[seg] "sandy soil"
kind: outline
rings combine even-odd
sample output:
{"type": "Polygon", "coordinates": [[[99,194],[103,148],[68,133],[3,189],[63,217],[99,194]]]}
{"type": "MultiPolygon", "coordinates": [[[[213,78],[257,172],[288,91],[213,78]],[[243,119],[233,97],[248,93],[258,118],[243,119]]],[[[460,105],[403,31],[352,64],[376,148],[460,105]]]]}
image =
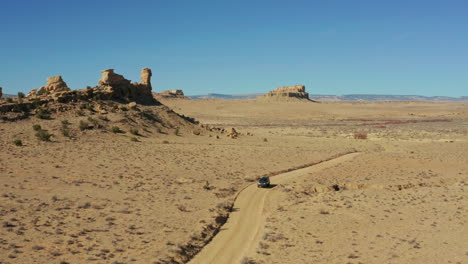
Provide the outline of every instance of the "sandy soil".
{"type": "Polygon", "coordinates": [[[139,124],[120,122],[123,117],[109,113],[107,129],[78,130],[79,121],[95,114],[86,112],[86,116],[53,116],[52,120],[33,119],[0,123],[0,263],[152,263],[178,253],[181,246],[216,218],[216,205],[233,199],[237,191],[250,184],[255,177],[319,161],[350,151],[362,153],[352,161],[314,172],[264,191],[270,192],[260,215],[259,227],[262,232],[252,243],[253,247],[237,256],[244,264],[250,260],[261,263],[467,263],[467,208],[466,183],[468,176],[468,103],[274,103],[270,104],[244,100],[171,100],[164,103],[183,115],[194,117],[204,123],[227,128],[234,127],[244,134],[234,140],[223,134],[206,131],[197,136],[190,130],[181,129],[179,136],[139,124]],[[35,138],[32,124],[39,124],[53,133],[52,142],[41,142],[35,138]],[[60,135],[60,121],[69,120],[76,140],[60,135]],[[118,124],[126,133],[111,133],[108,127],[118,124]],[[139,129],[138,142],[132,142],[131,127],[139,129]],[[354,139],[354,133],[367,133],[367,140],[354,139]],[[16,146],[11,142],[20,138],[24,146],[16,146]]]}

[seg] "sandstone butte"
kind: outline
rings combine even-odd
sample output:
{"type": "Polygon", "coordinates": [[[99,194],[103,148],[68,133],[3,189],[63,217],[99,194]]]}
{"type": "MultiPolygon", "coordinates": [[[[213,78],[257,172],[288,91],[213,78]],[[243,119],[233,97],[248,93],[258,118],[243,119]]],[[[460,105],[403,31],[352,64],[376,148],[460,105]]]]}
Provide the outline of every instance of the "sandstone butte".
{"type": "Polygon", "coordinates": [[[305,90],[305,86],[303,85],[297,85],[293,86],[289,86],[276,88],[275,90],[271,91],[264,95],[257,97],[257,99],[262,100],[271,101],[269,100],[276,101],[286,101],[307,100],[311,100],[309,99],[309,95],[305,90]]]}
{"type": "Polygon", "coordinates": [[[160,93],[155,93],[156,98],[159,99],[189,99],[184,95],[183,90],[178,89],[174,89],[172,90],[166,90],[160,93]]]}

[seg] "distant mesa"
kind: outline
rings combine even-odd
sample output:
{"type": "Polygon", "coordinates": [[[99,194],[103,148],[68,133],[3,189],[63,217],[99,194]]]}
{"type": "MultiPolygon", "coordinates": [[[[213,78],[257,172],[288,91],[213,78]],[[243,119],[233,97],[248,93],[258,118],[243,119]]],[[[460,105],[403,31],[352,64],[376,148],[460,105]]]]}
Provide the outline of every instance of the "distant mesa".
{"type": "Polygon", "coordinates": [[[305,90],[305,86],[303,85],[296,85],[294,86],[289,86],[276,88],[275,90],[271,91],[264,95],[257,97],[258,100],[275,101],[294,101],[303,100],[310,101],[309,96],[309,95],[305,90]]]}
{"type": "Polygon", "coordinates": [[[190,99],[184,95],[183,90],[177,89],[173,89],[175,90],[167,90],[160,93],[154,93],[154,95],[158,100],[165,99],[190,99]]]}

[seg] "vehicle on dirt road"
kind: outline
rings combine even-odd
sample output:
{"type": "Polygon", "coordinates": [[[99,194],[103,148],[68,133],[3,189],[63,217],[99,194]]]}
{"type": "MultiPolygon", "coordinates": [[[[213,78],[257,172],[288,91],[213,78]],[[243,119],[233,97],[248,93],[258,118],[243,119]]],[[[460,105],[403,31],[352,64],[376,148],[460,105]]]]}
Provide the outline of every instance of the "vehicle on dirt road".
{"type": "Polygon", "coordinates": [[[266,188],[270,187],[270,181],[269,177],[263,177],[259,179],[257,185],[258,188],[266,188]]]}

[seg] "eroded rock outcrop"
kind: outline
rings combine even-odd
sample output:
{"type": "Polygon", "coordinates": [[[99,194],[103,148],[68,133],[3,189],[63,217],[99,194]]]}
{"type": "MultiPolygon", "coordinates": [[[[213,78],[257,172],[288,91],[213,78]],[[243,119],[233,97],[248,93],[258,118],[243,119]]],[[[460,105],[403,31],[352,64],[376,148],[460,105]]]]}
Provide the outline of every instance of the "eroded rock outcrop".
{"type": "Polygon", "coordinates": [[[175,89],[173,90],[167,90],[160,93],[155,93],[156,98],[159,99],[189,99],[184,95],[183,90],[175,89]]]}
{"type": "Polygon", "coordinates": [[[280,101],[299,100],[311,100],[309,99],[309,95],[305,90],[305,86],[303,85],[297,85],[293,86],[281,87],[275,89],[275,90],[271,91],[264,95],[258,97],[257,99],[264,100],[276,100],[280,101]]]}
{"type": "Polygon", "coordinates": [[[37,89],[33,89],[25,96],[29,97],[33,97],[39,95],[46,95],[55,93],[60,92],[64,92],[72,90],[67,86],[67,85],[60,75],[56,75],[58,76],[53,76],[48,78],[47,80],[47,84],[37,89]]]}
{"type": "Polygon", "coordinates": [[[77,100],[99,99],[108,100],[112,99],[125,102],[152,103],[157,103],[157,102],[152,95],[151,79],[152,75],[151,69],[145,67],[141,72],[141,83],[133,83],[129,80],[125,79],[123,75],[115,73],[113,69],[109,69],[102,71],[102,75],[98,82],[98,86],[94,87],[88,87],[84,89],[72,91],[63,80],[61,76],[55,76],[48,78],[47,85],[40,88],[31,90],[26,97],[40,97],[43,99],[48,98],[51,100],[61,102],[67,102],[77,100]]]}

